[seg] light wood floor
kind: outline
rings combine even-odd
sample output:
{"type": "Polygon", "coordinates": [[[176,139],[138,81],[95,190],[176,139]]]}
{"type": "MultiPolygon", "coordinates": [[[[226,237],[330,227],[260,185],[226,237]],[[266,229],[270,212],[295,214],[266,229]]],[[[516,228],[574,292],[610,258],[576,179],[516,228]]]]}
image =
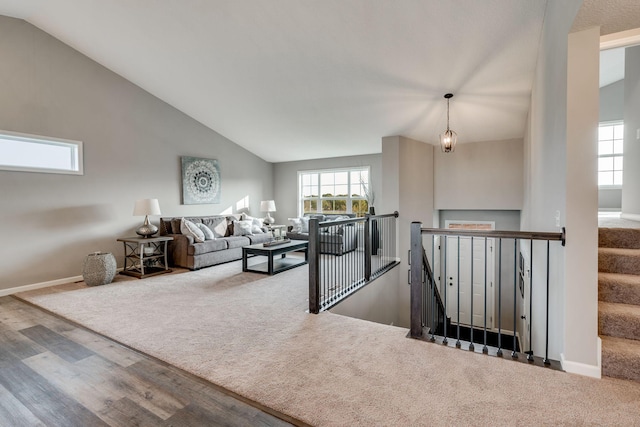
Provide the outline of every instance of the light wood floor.
{"type": "MultiPolygon", "coordinates": [[[[0,426],[220,426],[285,426],[290,424],[251,405],[214,385],[169,365],[122,346],[108,339],[11,297],[1,297],[0,302],[0,426]]],[[[292,423],[301,424],[294,419],[292,423]]]]}

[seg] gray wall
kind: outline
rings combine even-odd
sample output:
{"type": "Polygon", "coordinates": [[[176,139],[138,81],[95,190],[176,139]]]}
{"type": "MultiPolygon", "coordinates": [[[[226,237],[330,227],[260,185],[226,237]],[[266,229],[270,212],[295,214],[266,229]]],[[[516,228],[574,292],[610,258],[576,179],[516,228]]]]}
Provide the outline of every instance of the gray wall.
{"type": "Polygon", "coordinates": [[[522,208],[523,169],[523,139],[515,139],[502,141],[461,144],[457,146],[454,153],[444,153],[438,149],[434,150],[434,204],[436,209],[513,209],[518,210],[522,208]]]}
{"type": "Polygon", "coordinates": [[[624,115],[625,132],[624,151],[624,164],[622,198],[622,215],[631,215],[631,219],[640,219],[640,168],[635,165],[640,165],[640,142],[637,138],[636,132],[640,127],[640,46],[625,48],[624,115]]]}
{"type": "Polygon", "coordinates": [[[132,216],[134,201],[139,198],[158,197],[163,215],[197,215],[236,211],[247,201],[251,212],[259,216],[259,201],[273,196],[273,165],[266,162],[21,19],[0,18],[0,129],[84,141],[84,176],[0,171],[0,221],[3,225],[4,250],[0,259],[0,290],[80,275],[85,254],[96,251],[112,251],[122,266],[123,248],[115,241],[118,237],[131,235],[144,218],[132,216]],[[219,159],[222,177],[221,204],[181,206],[180,156],[193,156],[219,159]]]}
{"type": "MultiPolygon", "coordinates": [[[[497,255],[495,261],[495,284],[494,289],[496,293],[494,297],[494,319],[497,319],[498,313],[498,277],[502,277],[502,296],[501,301],[503,309],[502,312],[502,329],[513,330],[513,306],[514,286],[513,282],[514,274],[514,253],[513,240],[505,240],[502,245],[502,257],[501,270],[499,270],[500,265],[497,255]]],[[[520,231],[520,211],[514,210],[439,210],[439,228],[445,228],[446,220],[471,221],[491,221],[495,222],[495,230],[520,231]]],[[[496,240],[496,255],[498,252],[498,243],[496,240]]],[[[441,256],[440,260],[444,260],[444,256],[441,256]]],[[[496,321],[494,327],[499,326],[496,321]]]]}
{"type": "Polygon", "coordinates": [[[599,95],[599,121],[601,122],[623,120],[624,114],[624,79],[600,88],[599,95]]]}
{"type": "MultiPolygon", "coordinates": [[[[599,121],[602,122],[608,121],[623,120],[624,116],[624,79],[603,87],[599,90],[599,121]]],[[[601,210],[620,211],[622,204],[622,189],[601,189],[598,190],[598,208],[601,210]]]]}
{"type": "MultiPolygon", "coordinates": [[[[275,198],[277,211],[273,216],[278,224],[287,224],[287,218],[298,216],[297,207],[298,188],[297,171],[314,170],[319,170],[346,167],[357,167],[370,166],[370,177],[373,189],[375,193],[375,204],[379,206],[382,200],[382,183],[381,154],[374,154],[372,155],[352,156],[279,163],[274,163],[274,178],[275,198]]],[[[376,213],[382,213],[377,208],[376,213]]]]}

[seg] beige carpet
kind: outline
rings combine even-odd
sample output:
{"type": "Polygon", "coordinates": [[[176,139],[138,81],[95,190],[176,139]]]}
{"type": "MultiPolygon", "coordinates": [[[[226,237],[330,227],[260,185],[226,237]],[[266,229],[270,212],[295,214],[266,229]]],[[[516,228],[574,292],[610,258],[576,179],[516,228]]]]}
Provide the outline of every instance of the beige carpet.
{"type": "Polygon", "coordinates": [[[616,379],[597,380],[405,338],[407,330],[327,313],[312,315],[305,313],[307,303],[306,266],[271,277],[241,272],[240,261],[195,272],[159,276],[141,280],[123,280],[97,288],[71,285],[19,294],[22,298],[279,411],[311,424],[321,426],[509,425],[640,425],[640,384],[616,379]]]}

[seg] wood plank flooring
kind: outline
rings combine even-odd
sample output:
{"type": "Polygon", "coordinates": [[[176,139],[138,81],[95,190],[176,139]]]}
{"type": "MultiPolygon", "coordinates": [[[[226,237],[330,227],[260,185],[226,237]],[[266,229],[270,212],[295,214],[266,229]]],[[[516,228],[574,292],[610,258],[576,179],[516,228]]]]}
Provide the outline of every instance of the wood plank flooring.
{"type": "Polygon", "coordinates": [[[304,424],[280,414],[281,419],[262,410],[214,385],[165,363],[146,356],[65,320],[11,297],[1,297],[0,302],[0,426],[203,426],[283,426],[304,424]]]}

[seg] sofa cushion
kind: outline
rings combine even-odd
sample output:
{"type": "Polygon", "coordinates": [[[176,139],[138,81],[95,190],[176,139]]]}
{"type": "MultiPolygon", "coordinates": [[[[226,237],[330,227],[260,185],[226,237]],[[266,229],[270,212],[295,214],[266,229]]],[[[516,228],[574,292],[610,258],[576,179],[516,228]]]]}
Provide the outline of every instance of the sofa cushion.
{"type": "Polygon", "coordinates": [[[189,235],[193,236],[194,240],[199,243],[204,242],[205,238],[204,233],[197,227],[195,223],[184,218],[182,218],[180,228],[182,235],[189,235]]]}
{"type": "Polygon", "coordinates": [[[201,243],[195,243],[189,246],[187,250],[189,255],[198,255],[206,253],[224,250],[228,249],[228,242],[224,239],[215,239],[213,240],[207,240],[201,243]]]}
{"type": "Polygon", "coordinates": [[[228,247],[229,249],[240,248],[244,246],[247,246],[251,244],[251,241],[249,240],[249,236],[229,236],[231,237],[226,237],[223,239],[219,239],[225,241],[228,243],[228,247]]]}
{"type": "Polygon", "coordinates": [[[206,217],[202,219],[202,223],[208,227],[213,233],[216,238],[224,237],[226,233],[228,227],[227,220],[225,216],[214,216],[210,217],[206,217]]]}

